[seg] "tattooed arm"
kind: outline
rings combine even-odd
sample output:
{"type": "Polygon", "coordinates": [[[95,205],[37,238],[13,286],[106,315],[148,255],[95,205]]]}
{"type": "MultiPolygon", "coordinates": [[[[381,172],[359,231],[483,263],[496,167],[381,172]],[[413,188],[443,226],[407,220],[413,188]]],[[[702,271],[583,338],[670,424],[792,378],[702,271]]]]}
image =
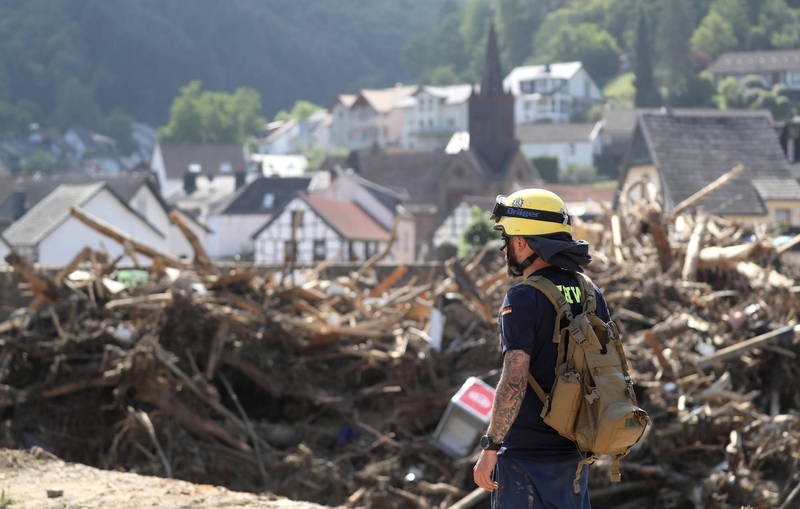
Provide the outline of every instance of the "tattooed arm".
{"type": "Polygon", "coordinates": [[[530,357],[525,351],[516,349],[507,351],[504,356],[501,377],[496,390],[489,428],[487,433],[494,442],[500,443],[503,439],[517,416],[525,394],[527,385],[527,375],[529,371],[530,357]]]}
{"type": "MultiPolygon", "coordinates": [[[[503,367],[500,380],[496,389],[489,429],[487,433],[497,444],[502,441],[517,416],[525,394],[530,360],[530,356],[524,350],[514,349],[507,351],[504,355],[503,367]]],[[[477,485],[491,492],[498,488],[498,483],[492,480],[492,472],[497,462],[497,451],[483,450],[473,470],[473,479],[477,485]]]]}

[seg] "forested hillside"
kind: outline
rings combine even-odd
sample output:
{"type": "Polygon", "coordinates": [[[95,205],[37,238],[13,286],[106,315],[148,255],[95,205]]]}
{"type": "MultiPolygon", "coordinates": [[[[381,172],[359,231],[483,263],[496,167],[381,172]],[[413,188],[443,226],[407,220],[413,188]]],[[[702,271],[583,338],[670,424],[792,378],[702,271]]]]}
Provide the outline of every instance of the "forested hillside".
{"type": "Polygon", "coordinates": [[[406,46],[403,62],[415,72],[420,81],[443,84],[473,79],[480,65],[486,32],[485,21],[493,13],[497,25],[506,69],[526,63],[580,60],[600,86],[611,83],[612,101],[616,92],[633,94],[635,85],[636,103],[645,106],[667,103],[676,106],[709,106],[768,107],[781,113],[782,90],[752,91],[735,89],[730,84],[723,90],[715,90],[708,76],[701,71],[722,52],[735,51],[800,48],[800,0],[468,0],[461,2],[451,1],[431,33],[412,38],[406,46]]]}
{"type": "Polygon", "coordinates": [[[338,94],[364,87],[385,87],[401,81],[439,84],[472,81],[479,75],[488,20],[494,17],[500,35],[505,69],[528,62],[580,60],[614,103],[646,105],[768,107],[781,116],[795,112],[780,90],[765,90],[729,83],[717,90],[701,70],[724,51],[800,47],[800,0],[223,0],[0,0],[0,135],[22,132],[33,122],[60,129],[77,124],[112,135],[125,131],[132,118],[162,126],[180,88],[197,79],[205,90],[228,91],[247,86],[261,93],[262,115],[268,118],[302,98],[325,106],[338,94]]]}
{"type": "Polygon", "coordinates": [[[8,132],[26,128],[30,122],[56,127],[75,125],[97,128],[123,122],[127,116],[159,125],[166,121],[169,107],[180,87],[197,78],[207,90],[232,91],[243,85],[256,89],[261,95],[264,112],[268,116],[302,98],[326,105],[338,93],[369,86],[385,86],[414,77],[399,61],[402,47],[410,36],[428,32],[439,15],[442,0],[395,0],[389,1],[327,0],[1,0],[0,5],[0,131],[8,132]]]}

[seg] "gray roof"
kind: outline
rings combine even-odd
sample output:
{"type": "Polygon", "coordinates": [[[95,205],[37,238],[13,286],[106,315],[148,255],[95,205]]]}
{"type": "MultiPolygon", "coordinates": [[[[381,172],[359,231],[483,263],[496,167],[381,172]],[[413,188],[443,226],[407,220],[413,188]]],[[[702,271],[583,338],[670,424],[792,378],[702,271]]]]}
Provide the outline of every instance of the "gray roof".
{"type": "Polygon", "coordinates": [[[800,48],[790,50],[759,51],[726,53],[717,58],[708,69],[712,74],[756,74],[787,71],[800,71],[800,48]]]}
{"type": "Polygon", "coordinates": [[[79,184],[106,183],[115,194],[128,204],[135,194],[145,185],[150,186],[153,193],[167,212],[170,208],[157,190],[153,187],[152,182],[147,175],[140,174],[138,175],[110,176],[104,177],[81,175],[56,176],[39,179],[19,179],[4,192],[0,190],[0,224],[10,224],[13,220],[13,191],[21,191],[25,193],[26,208],[28,211],[62,184],[79,184]]]}
{"type": "Polygon", "coordinates": [[[768,117],[739,116],[699,117],[644,114],[640,118],[632,147],[630,165],[653,164],[659,169],[668,209],[672,207],[739,164],[743,164],[745,169],[738,177],[700,201],[699,205],[714,213],[728,215],[765,215],[766,211],[762,199],[751,181],[758,180],[792,179],[776,133],[768,117]]]}
{"type": "Polygon", "coordinates": [[[753,179],[752,184],[758,193],[762,200],[800,200],[800,183],[793,178],[771,178],[767,179],[753,179]]]}
{"type": "Polygon", "coordinates": [[[590,141],[590,136],[597,123],[524,123],[516,125],[516,136],[522,144],[529,143],[548,143],[571,142],[585,142],[590,141]]]}
{"type": "MultiPolygon", "coordinates": [[[[609,109],[603,110],[602,115],[603,126],[605,134],[614,137],[620,137],[631,138],[635,129],[639,114],[659,114],[665,111],[660,108],[637,108],[635,109],[609,109]]],[[[715,117],[724,116],[767,116],[772,119],[771,111],[764,109],[753,110],[733,109],[724,110],[707,108],[673,108],[671,114],[679,116],[711,116],[715,117]]]]}
{"type": "Polygon", "coordinates": [[[69,217],[71,206],[80,206],[104,187],[104,183],[93,183],[91,184],[62,185],[48,195],[22,217],[6,229],[3,233],[7,240],[14,246],[23,245],[34,245],[41,241],[49,233],[69,217]]]}
{"type": "Polygon", "coordinates": [[[6,240],[2,233],[0,233],[0,245],[2,245],[10,249],[11,247],[10,243],[6,240]]]}
{"type": "Polygon", "coordinates": [[[299,193],[307,192],[311,179],[310,177],[261,177],[254,180],[239,190],[222,210],[221,214],[273,214],[283,208],[286,203],[299,193]],[[272,206],[264,208],[264,197],[269,194],[273,195],[272,206]]]}
{"type": "Polygon", "coordinates": [[[201,174],[208,175],[224,174],[222,167],[229,165],[231,173],[246,171],[247,166],[245,148],[243,144],[180,144],[160,143],[159,145],[164,162],[167,179],[176,180],[182,179],[190,164],[199,164],[201,168],[201,174]]]}

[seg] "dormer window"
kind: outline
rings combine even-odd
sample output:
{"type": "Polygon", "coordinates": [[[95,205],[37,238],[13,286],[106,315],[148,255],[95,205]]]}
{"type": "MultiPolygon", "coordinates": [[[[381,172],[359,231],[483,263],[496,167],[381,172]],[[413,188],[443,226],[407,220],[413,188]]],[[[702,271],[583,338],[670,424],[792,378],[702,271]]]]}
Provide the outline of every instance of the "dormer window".
{"type": "Polygon", "coordinates": [[[222,162],[220,165],[219,169],[221,173],[231,173],[232,171],[232,166],[230,162],[222,162]]]}
{"type": "Polygon", "coordinates": [[[275,197],[273,193],[268,193],[263,196],[263,200],[262,205],[264,209],[272,209],[274,205],[275,197]]]}
{"type": "Polygon", "coordinates": [[[202,172],[202,165],[198,163],[192,163],[188,165],[188,169],[190,173],[198,174],[202,172]]]}

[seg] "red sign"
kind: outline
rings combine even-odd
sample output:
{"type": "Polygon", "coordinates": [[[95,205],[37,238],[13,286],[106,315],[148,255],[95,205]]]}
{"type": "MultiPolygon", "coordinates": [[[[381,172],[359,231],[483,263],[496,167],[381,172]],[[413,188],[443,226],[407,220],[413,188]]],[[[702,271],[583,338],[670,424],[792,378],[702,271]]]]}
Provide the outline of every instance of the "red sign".
{"type": "Polygon", "coordinates": [[[460,405],[466,407],[481,417],[486,418],[490,417],[494,396],[494,390],[488,385],[477,379],[471,379],[471,384],[463,386],[461,391],[457,400],[460,405]]]}

